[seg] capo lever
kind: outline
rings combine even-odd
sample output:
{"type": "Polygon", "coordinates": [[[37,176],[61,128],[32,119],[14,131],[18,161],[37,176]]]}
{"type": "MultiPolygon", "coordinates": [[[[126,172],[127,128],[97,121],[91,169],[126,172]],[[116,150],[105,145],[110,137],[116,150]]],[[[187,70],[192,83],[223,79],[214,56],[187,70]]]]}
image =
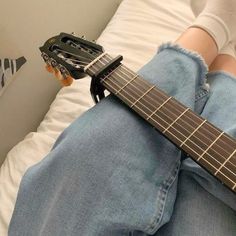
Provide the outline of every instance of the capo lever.
{"type": "Polygon", "coordinates": [[[117,56],[117,57],[113,59],[96,72],[92,77],[90,88],[91,95],[95,103],[97,103],[102,100],[105,96],[104,91],[105,89],[101,82],[101,79],[109,72],[110,72],[120,65],[123,58],[122,56],[117,56]]]}

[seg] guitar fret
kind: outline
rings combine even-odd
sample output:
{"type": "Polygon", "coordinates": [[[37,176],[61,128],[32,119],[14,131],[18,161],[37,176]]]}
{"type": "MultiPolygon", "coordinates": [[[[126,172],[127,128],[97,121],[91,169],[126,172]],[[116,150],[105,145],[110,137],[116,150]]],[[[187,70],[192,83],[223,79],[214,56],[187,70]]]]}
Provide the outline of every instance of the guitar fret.
{"type": "Polygon", "coordinates": [[[187,108],[184,112],[171,123],[163,132],[164,133],[166,133],[167,130],[169,130],[169,128],[173,126],[186,112],[190,110],[190,108],[187,108]]]}
{"type": "Polygon", "coordinates": [[[186,140],[179,146],[181,147],[195,134],[203,125],[203,124],[207,122],[207,120],[204,120],[193,132],[187,139],[186,137],[186,140]]]}
{"type": "MultiPolygon", "coordinates": [[[[165,127],[163,123],[165,123],[165,121],[160,117],[158,117],[159,120],[158,121],[152,118],[151,124],[152,123],[155,125],[153,126],[157,125],[160,127],[158,128],[165,129],[165,127]]],[[[139,111],[140,116],[144,118],[146,116],[148,116],[148,114],[141,108],[140,107],[138,104],[135,104],[133,107],[133,109],[137,111],[138,113],[139,111]]],[[[126,101],[129,106],[132,106],[129,103],[131,102],[128,98],[120,93],[118,96],[118,97],[122,97],[125,98],[126,101]]]]}
{"type": "MultiPolygon", "coordinates": [[[[219,175],[220,174],[225,178],[231,183],[234,185],[235,184],[236,185],[235,181],[231,179],[231,178],[221,171],[219,171],[219,175]]],[[[203,158],[200,160],[203,161],[207,163],[214,169],[216,169],[216,167],[209,162],[209,161],[203,158]]],[[[201,162],[198,163],[201,164],[201,162]]]]}
{"type": "Polygon", "coordinates": [[[236,182],[234,186],[232,189],[235,190],[236,188],[236,182]]]}
{"type": "Polygon", "coordinates": [[[223,173],[231,179],[233,184],[232,184],[233,186],[236,182],[236,173],[231,171],[231,170],[227,168],[224,166],[218,173],[217,178],[219,174],[223,173]]]}
{"type": "Polygon", "coordinates": [[[234,155],[236,153],[236,149],[225,161],[214,174],[215,175],[219,174],[218,173],[225,165],[234,155]]]}
{"type": "Polygon", "coordinates": [[[117,95],[126,87],[138,77],[138,75],[136,75],[129,81],[127,82],[129,83],[127,83],[116,92],[115,95],[117,95]]]}
{"type": "MultiPolygon", "coordinates": [[[[225,141],[226,143],[227,141],[224,134],[223,136],[215,142],[214,146],[210,148],[204,156],[204,158],[205,158],[211,162],[216,168],[210,173],[214,174],[216,172],[229,156],[236,148],[233,143],[229,143],[232,145],[228,146],[226,144],[222,145],[225,141]]],[[[195,135],[191,137],[191,140],[185,143],[185,147],[188,146],[192,146],[194,143],[195,147],[194,148],[199,154],[198,156],[194,157],[197,159],[200,154],[209,147],[212,143],[221,132],[217,133],[219,131],[218,130],[210,128],[209,127],[208,122],[207,124],[202,126],[195,134],[195,135]]],[[[226,163],[225,167],[231,170],[231,173],[236,173],[236,164],[234,168],[234,166],[230,165],[230,163],[226,163]]],[[[231,161],[236,163],[236,159],[232,158],[231,157],[231,161]]],[[[187,116],[186,114],[181,120],[186,118],[187,116]]]]}
{"type": "MultiPolygon", "coordinates": [[[[122,87],[124,87],[131,83],[127,83],[126,85],[122,85],[119,80],[115,81],[115,84],[114,85],[109,84],[111,83],[113,84],[114,81],[109,79],[108,81],[108,79],[103,82],[111,89],[113,93],[120,91],[117,96],[121,98],[124,102],[124,98],[127,105],[131,107],[131,104],[134,104],[133,107],[134,110],[141,116],[145,119],[150,115],[150,111],[148,110],[148,106],[144,103],[140,103],[136,104],[137,102],[138,101],[131,102],[131,99],[134,99],[133,95],[129,96],[129,91],[122,89],[122,87]],[[115,85],[118,88],[114,88],[115,85]],[[119,89],[119,86],[123,86],[121,87],[119,89]],[[122,93],[124,92],[125,94],[122,93]]],[[[159,128],[164,130],[166,128],[167,124],[166,120],[161,117],[158,116],[156,120],[156,118],[149,122],[153,124],[153,126],[158,126],[159,128]]],[[[166,103],[169,101],[165,101],[160,107],[159,109],[166,103]]],[[[147,90],[143,95],[142,97],[149,92],[147,90]]],[[[157,86],[153,86],[153,87],[149,89],[149,91],[155,87],[157,86]]],[[[172,98],[170,97],[168,100],[169,100],[172,98]]],[[[131,93],[133,92],[131,91],[130,91],[131,93]]],[[[141,99],[140,97],[139,101],[141,99]]],[[[133,80],[135,79],[134,77],[133,80]]]]}
{"type": "MultiPolygon", "coordinates": [[[[202,166],[207,166],[208,171],[211,171],[209,172],[214,173],[217,169],[215,165],[207,159],[204,157],[197,163],[201,164],[206,163],[202,166]]],[[[235,184],[235,181],[232,179],[225,173],[221,171],[219,172],[223,178],[227,179],[228,183],[232,186],[232,184],[235,184]]],[[[186,146],[184,149],[184,150],[188,150],[189,153],[192,153],[193,154],[192,157],[197,156],[195,155],[199,155],[198,154],[195,149],[190,147],[190,146],[186,146]],[[187,147],[187,149],[185,148],[187,147]],[[189,151],[190,149],[190,152],[189,151]]],[[[230,187],[231,188],[233,187],[230,187]]]]}
{"type": "Polygon", "coordinates": [[[88,72],[86,71],[91,67],[103,57],[108,53],[105,52],[103,53],[90,63],[85,67],[84,68],[84,72],[88,72]]]}
{"type": "MultiPolygon", "coordinates": [[[[224,156],[226,160],[229,155],[229,153],[233,153],[236,148],[236,143],[231,137],[226,134],[221,137],[221,138],[218,142],[218,146],[222,147],[219,149],[223,150],[222,149],[226,150],[224,156]],[[225,145],[222,145],[223,144],[225,145]]],[[[231,158],[225,165],[226,166],[230,169],[236,174],[236,152],[231,158]]]]}
{"type": "Polygon", "coordinates": [[[148,120],[159,110],[170,100],[173,98],[171,97],[170,97],[162,104],[149,116],[148,117],[146,120],[148,120]]]}
{"type": "Polygon", "coordinates": [[[207,152],[217,141],[217,140],[221,139],[220,138],[224,133],[223,131],[214,142],[200,155],[202,156],[198,156],[200,157],[196,160],[198,161],[202,158],[205,153],[207,153],[207,152]]]}
{"type": "Polygon", "coordinates": [[[153,86],[145,92],[142,96],[131,105],[131,109],[136,103],[137,105],[137,101],[138,102],[146,95],[152,90],[156,87],[154,86],[153,86]]]}

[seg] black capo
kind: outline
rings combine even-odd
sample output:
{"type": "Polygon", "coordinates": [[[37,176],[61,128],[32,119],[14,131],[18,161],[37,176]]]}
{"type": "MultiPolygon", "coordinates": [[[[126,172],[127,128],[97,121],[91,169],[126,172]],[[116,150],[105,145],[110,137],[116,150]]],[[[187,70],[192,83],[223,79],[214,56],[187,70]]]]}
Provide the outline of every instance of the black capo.
{"type": "Polygon", "coordinates": [[[106,75],[106,73],[111,71],[113,70],[120,65],[123,58],[122,56],[117,56],[117,57],[113,59],[96,72],[92,77],[90,88],[91,95],[95,103],[97,103],[102,100],[105,96],[104,89],[105,91],[105,87],[102,85],[101,80],[104,75],[106,75]]]}

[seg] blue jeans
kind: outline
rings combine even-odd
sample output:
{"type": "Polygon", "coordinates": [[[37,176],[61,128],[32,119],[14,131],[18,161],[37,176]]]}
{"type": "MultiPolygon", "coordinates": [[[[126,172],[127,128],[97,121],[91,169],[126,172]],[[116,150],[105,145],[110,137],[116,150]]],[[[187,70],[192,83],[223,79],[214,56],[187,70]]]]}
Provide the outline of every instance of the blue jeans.
{"type": "MultiPolygon", "coordinates": [[[[9,236],[111,236],[131,236],[145,235],[168,236],[236,236],[236,195],[222,185],[191,160],[183,156],[180,151],[116,98],[111,95],[77,119],[63,132],[56,142],[50,154],[39,163],[28,170],[22,180],[9,230],[9,236]]],[[[206,118],[211,122],[236,138],[236,80],[224,72],[208,74],[208,81],[210,90],[206,83],[206,77],[207,69],[201,57],[195,53],[183,49],[176,45],[164,44],[152,60],[140,70],[139,74],[206,118]]]]}

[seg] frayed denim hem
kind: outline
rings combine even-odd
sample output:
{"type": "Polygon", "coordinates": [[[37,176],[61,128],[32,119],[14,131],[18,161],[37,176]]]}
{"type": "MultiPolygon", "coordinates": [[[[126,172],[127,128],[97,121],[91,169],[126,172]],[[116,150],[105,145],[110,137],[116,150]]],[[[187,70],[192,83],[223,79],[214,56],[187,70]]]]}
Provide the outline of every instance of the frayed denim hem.
{"type": "Polygon", "coordinates": [[[181,47],[180,45],[170,42],[166,42],[168,43],[163,43],[158,49],[157,54],[161,52],[166,49],[170,49],[183,54],[189,57],[198,63],[199,67],[200,77],[200,84],[204,89],[209,90],[209,86],[206,82],[206,76],[208,72],[209,71],[208,66],[205,61],[201,55],[194,51],[191,51],[181,47]]]}

